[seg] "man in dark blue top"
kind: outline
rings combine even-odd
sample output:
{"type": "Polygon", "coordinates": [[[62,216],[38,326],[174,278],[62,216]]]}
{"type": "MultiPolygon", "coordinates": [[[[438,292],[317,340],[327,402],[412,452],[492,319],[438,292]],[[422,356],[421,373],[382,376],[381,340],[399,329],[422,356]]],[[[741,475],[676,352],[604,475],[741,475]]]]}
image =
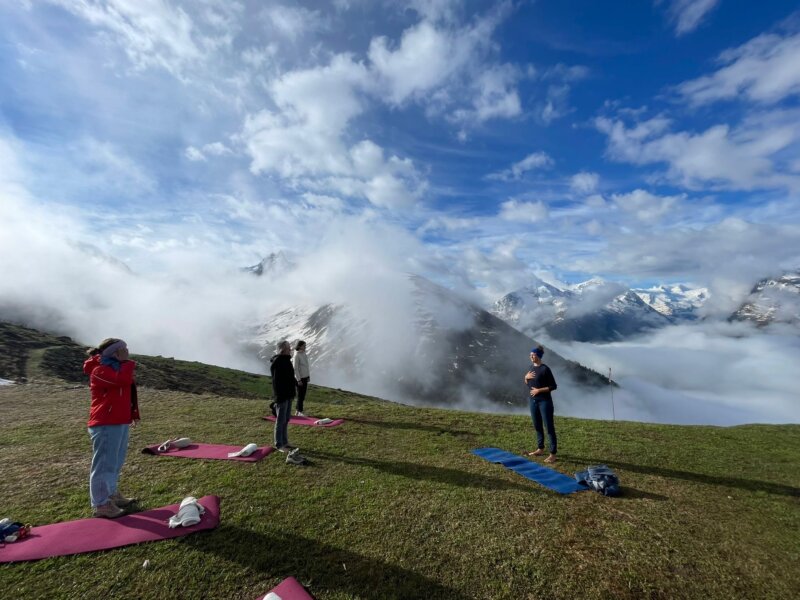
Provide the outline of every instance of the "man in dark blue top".
{"type": "Polygon", "coordinates": [[[544,452],[544,436],[543,423],[546,428],[550,443],[550,453],[544,462],[551,463],[556,462],[557,446],[557,440],[554,422],[554,410],[551,392],[557,389],[557,384],[549,367],[541,362],[545,349],[540,345],[531,350],[530,358],[532,365],[526,374],[524,380],[530,390],[529,407],[537,437],[537,450],[526,453],[530,456],[541,456],[544,452]]]}

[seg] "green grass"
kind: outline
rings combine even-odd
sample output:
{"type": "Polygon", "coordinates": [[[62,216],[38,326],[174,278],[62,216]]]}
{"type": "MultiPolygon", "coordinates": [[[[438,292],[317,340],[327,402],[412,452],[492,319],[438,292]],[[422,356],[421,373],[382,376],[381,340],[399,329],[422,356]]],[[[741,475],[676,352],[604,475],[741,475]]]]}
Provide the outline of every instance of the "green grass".
{"type": "MultiPolygon", "coordinates": [[[[626,496],[611,500],[589,492],[563,497],[470,454],[472,448],[494,444],[517,452],[530,447],[531,435],[528,419],[406,407],[333,390],[312,387],[307,405],[314,414],[347,418],[345,425],[328,429],[290,428],[290,438],[314,461],[308,468],[285,465],[277,452],[256,464],[147,457],[137,450],[177,434],[208,442],[239,444],[270,441],[270,426],[258,418],[265,410],[265,401],[144,389],[141,394],[143,423],[133,431],[122,483],[124,491],[140,497],[142,509],[174,503],[186,495],[219,494],[222,499],[222,523],[216,531],[97,553],[0,566],[1,587],[10,597],[41,598],[113,597],[118,598],[255,598],[289,575],[297,577],[319,599],[388,598],[673,598],[792,598],[800,581],[800,498],[798,494],[800,426],[683,427],[557,419],[563,449],[558,469],[569,474],[591,463],[608,462],[620,473],[626,496]]],[[[88,517],[87,478],[91,449],[84,425],[89,395],[81,389],[33,384],[0,388],[0,495],[3,513],[36,524],[88,517]]]]}
{"type": "MultiPolygon", "coordinates": [[[[313,461],[308,467],[289,467],[277,452],[256,464],[155,457],[139,454],[141,447],[181,434],[208,443],[270,443],[272,426],[259,419],[266,409],[268,378],[157,357],[140,357],[161,374],[159,385],[195,378],[195,393],[143,386],[140,395],[143,422],[131,435],[130,451],[121,479],[122,491],[139,497],[142,510],[174,503],[187,495],[219,494],[223,520],[216,530],[177,539],[36,562],[0,565],[0,590],[11,598],[212,598],[255,599],[289,575],[298,578],[318,600],[384,598],[500,599],[573,598],[795,598],[800,579],[800,426],[686,427],[557,418],[561,449],[558,469],[569,475],[594,463],[608,463],[620,474],[625,496],[613,500],[588,491],[563,497],[471,454],[472,448],[491,445],[518,452],[531,448],[532,434],[529,418],[407,407],[338,390],[311,386],[306,408],[313,415],[347,418],[345,425],[327,429],[290,427],[290,439],[313,461]],[[213,389],[240,390],[222,396],[201,391],[206,384],[213,389]]],[[[85,426],[89,400],[85,386],[48,377],[53,363],[66,370],[69,344],[43,338],[26,356],[28,384],[0,388],[0,513],[35,525],[86,517],[90,514],[87,489],[91,449],[85,426]]]]}

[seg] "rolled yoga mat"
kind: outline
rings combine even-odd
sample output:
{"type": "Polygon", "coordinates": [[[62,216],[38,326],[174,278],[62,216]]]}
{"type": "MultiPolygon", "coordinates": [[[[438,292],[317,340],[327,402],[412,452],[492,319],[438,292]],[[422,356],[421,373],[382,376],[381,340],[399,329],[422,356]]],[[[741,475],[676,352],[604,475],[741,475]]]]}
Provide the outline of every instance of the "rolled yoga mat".
{"type": "Polygon", "coordinates": [[[553,469],[536,463],[501,449],[488,447],[473,450],[474,454],[494,463],[498,463],[507,468],[558,493],[568,494],[589,489],[579,484],[574,478],[553,469]]]}
{"type": "Polygon", "coordinates": [[[29,535],[21,540],[0,546],[0,563],[27,561],[103,550],[141,543],[185,536],[199,531],[215,529],[220,521],[220,498],[210,494],[197,500],[206,509],[199,524],[187,527],[169,528],[169,519],[179,511],[179,503],[113,519],[91,518],[33,527],[29,535]]]}
{"type": "Polygon", "coordinates": [[[259,596],[256,600],[315,600],[294,577],[289,577],[283,581],[264,596],[259,596]]]}
{"type": "Polygon", "coordinates": [[[261,447],[248,456],[230,457],[227,454],[237,452],[243,448],[243,446],[237,446],[193,443],[183,448],[172,448],[164,452],[158,452],[159,444],[148,446],[143,449],[142,453],[159,456],[182,457],[187,458],[229,460],[244,462],[256,462],[262,459],[268,455],[275,449],[271,446],[261,447]]]}
{"type": "MultiPolygon", "coordinates": [[[[338,419],[332,420],[328,423],[317,424],[316,421],[321,420],[316,417],[310,417],[306,416],[302,417],[292,416],[289,421],[289,424],[319,427],[332,427],[337,426],[343,423],[345,419],[338,419]]],[[[270,415],[262,417],[262,419],[275,422],[276,417],[270,415]]]]}

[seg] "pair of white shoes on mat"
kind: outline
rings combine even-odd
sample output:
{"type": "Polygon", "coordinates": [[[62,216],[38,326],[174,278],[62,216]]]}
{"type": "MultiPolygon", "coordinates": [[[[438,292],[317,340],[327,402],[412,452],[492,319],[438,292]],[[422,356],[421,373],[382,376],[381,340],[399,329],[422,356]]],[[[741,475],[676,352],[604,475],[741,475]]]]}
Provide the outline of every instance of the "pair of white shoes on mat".
{"type": "Polygon", "coordinates": [[[192,443],[191,439],[187,437],[181,438],[175,438],[168,440],[160,445],[158,448],[158,452],[166,452],[173,448],[179,449],[184,448],[188,446],[192,443]]]}

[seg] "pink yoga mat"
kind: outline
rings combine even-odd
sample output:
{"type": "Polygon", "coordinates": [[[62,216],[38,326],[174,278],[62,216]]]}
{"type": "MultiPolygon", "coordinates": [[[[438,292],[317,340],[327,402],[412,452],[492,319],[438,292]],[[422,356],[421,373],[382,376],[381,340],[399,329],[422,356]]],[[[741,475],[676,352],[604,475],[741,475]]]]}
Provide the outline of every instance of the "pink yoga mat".
{"type": "Polygon", "coordinates": [[[257,600],[264,600],[271,593],[275,594],[282,600],[314,600],[313,598],[295,578],[289,577],[283,581],[264,596],[259,596],[257,600]]]}
{"type": "Polygon", "coordinates": [[[184,536],[195,532],[217,528],[220,520],[220,500],[218,496],[209,495],[200,498],[198,502],[206,509],[198,525],[169,529],[167,520],[178,512],[179,504],[128,515],[115,519],[91,518],[33,527],[29,536],[18,541],[0,546],[0,563],[26,561],[109,549],[123,546],[184,536]]]}
{"type": "MultiPolygon", "coordinates": [[[[343,423],[345,419],[336,419],[329,423],[317,425],[315,422],[320,418],[307,416],[301,417],[294,416],[290,417],[289,424],[319,427],[333,427],[343,423]]],[[[270,414],[266,416],[262,417],[262,419],[275,422],[276,418],[270,414]]]]}
{"type": "Polygon", "coordinates": [[[199,459],[208,459],[231,460],[243,462],[256,462],[262,459],[268,455],[275,449],[271,446],[261,447],[250,455],[245,457],[237,457],[229,458],[228,453],[236,452],[242,449],[244,446],[236,446],[194,443],[182,449],[173,448],[165,452],[158,452],[159,444],[148,446],[142,450],[142,453],[160,456],[166,456],[192,458],[199,459]]]}

